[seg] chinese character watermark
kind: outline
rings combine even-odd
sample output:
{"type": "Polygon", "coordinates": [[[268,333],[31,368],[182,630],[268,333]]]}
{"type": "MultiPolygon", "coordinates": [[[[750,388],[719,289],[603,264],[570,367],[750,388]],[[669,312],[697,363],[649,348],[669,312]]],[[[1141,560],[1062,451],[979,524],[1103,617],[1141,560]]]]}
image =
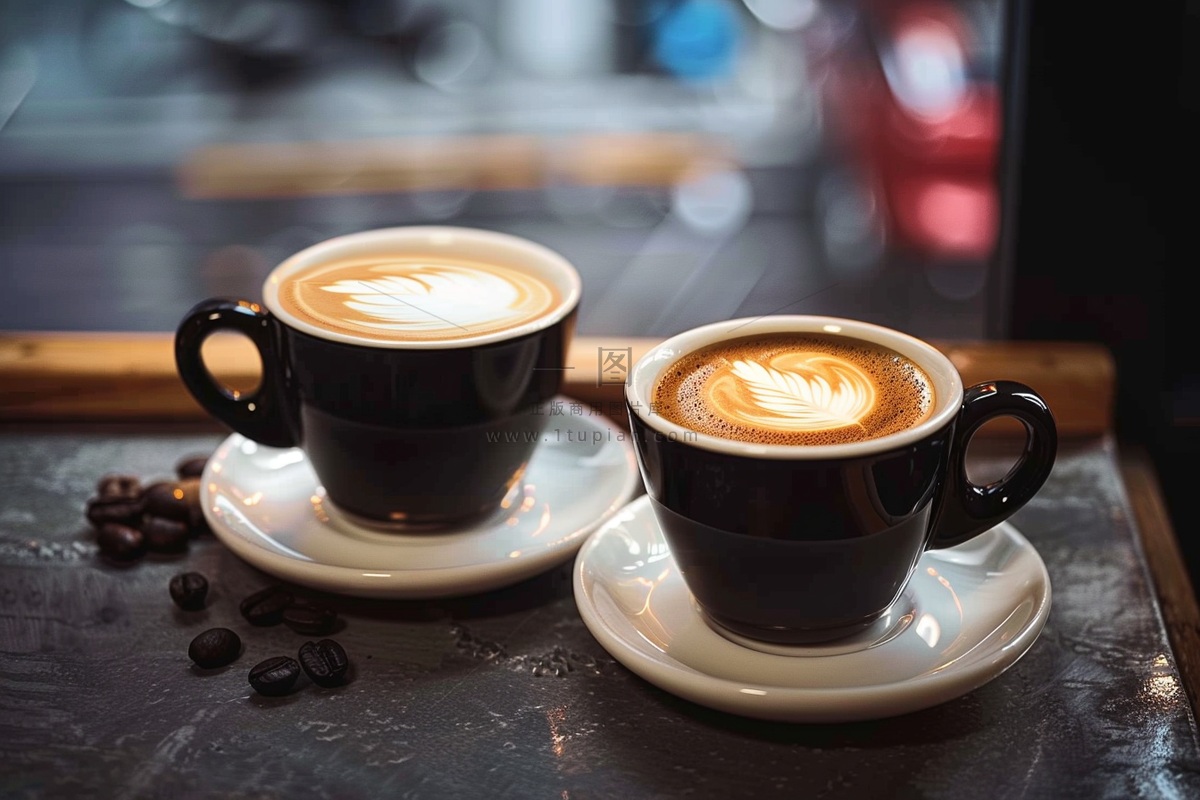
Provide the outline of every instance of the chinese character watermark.
{"type": "Polygon", "coordinates": [[[612,348],[598,347],[599,379],[598,386],[611,385],[623,385],[628,377],[628,373],[632,360],[632,348],[612,348]]]}

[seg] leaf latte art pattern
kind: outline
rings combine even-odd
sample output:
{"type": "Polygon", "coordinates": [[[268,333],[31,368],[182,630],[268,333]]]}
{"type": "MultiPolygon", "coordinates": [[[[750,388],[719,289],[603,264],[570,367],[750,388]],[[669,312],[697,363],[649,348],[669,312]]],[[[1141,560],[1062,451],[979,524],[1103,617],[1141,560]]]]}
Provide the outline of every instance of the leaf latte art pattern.
{"type": "Polygon", "coordinates": [[[909,358],[880,344],[848,337],[804,332],[782,332],[747,336],[720,342],[689,352],[660,373],[651,396],[665,420],[707,435],[755,444],[794,446],[839,445],[875,439],[910,429],[929,417],[936,398],[930,377],[909,358]]]}
{"type": "Polygon", "coordinates": [[[740,360],[732,362],[726,374],[718,376],[711,385],[710,401],[731,422],[759,426],[778,431],[798,432],[827,430],[859,424],[875,408],[877,393],[871,379],[853,363],[826,354],[789,353],[778,355],[766,364],[740,360]]]}
{"type": "Polygon", "coordinates": [[[560,295],[550,283],[512,267],[467,260],[455,263],[420,256],[350,260],[320,266],[285,281],[279,292],[283,308],[322,328],[372,339],[432,341],[451,340],[511,329],[552,313],[560,302],[560,295]]]}
{"type": "Polygon", "coordinates": [[[344,305],[366,318],[347,318],[343,321],[384,329],[443,331],[447,328],[468,328],[507,322],[515,318],[532,318],[546,308],[532,299],[520,284],[499,275],[475,270],[438,266],[414,269],[407,274],[355,279],[343,279],[323,288],[328,292],[347,295],[344,305]]]}

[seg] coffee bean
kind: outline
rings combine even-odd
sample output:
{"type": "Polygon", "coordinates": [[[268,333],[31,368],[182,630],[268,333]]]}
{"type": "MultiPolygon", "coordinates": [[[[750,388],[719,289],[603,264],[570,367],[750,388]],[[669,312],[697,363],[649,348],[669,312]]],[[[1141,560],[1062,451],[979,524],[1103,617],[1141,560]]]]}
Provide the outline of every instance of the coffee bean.
{"type": "MultiPolygon", "coordinates": [[[[154,516],[184,522],[188,522],[190,518],[189,501],[186,488],[178,482],[158,482],[147,487],[142,496],[145,512],[154,516]]],[[[196,487],[198,493],[198,483],[196,487]]]]}
{"type": "Polygon", "coordinates": [[[180,481],[178,485],[184,495],[183,499],[187,506],[188,514],[187,520],[191,534],[196,535],[209,531],[208,525],[203,514],[200,495],[200,482],[198,478],[188,478],[180,481]]]}
{"type": "Polygon", "coordinates": [[[205,669],[212,669],[230,664],[239,657],[241,649],[241,640],[235,632],[226,628],[213,628],[203,632],[193,639],[188,650],[189,657],[199,666],[205,669]]]}
{"type": "Polygon", "coordinates": [[[282,587],[272,586],[253,594],[244,599],[240,605],[240,610],[243,616],[252,624],[258,626],[266,626],[277,625],[282,621],[284,612],[294,601],[293,595],[282,587]]]}
{"type": "Polygon", "coordinates": [[[314,683],[323,687],[332,687],[342,682],[347,672],[349,664],[346,653],[340,644],[330,639],[325,639],[315,643],[311,641],[305,643],[299,650],[299,661],[305,672],[314,683]]]}
{"type": "Polygon", "coordinates": [[[256,665],[250,670],[248,678],[250,684],[255,691],[264,696],[280,696],[285,695],[291,691],[300,673],[300,667],[296,660],[286,656],[277,656],[263,661],[256,665]]]}
{"type": "Polygon", "coordinates": [[[142,557],[146,551],[145,537],[141,531],[130,526],[116,523],[103,524],[98,535],[97,541],[101,555],[113,561],[126,563],[134,561],[142,557]]]}
{"type": "Polygon", "coordinates": [[[136,476],[119,474],[107,474],[100,479],[97,485],[97,493],[99,497],[130,500],[136,500],[140,497],[142,490],[142,483],[136,476]]]}
{"type": "Polygon", "coordinates": [[[200,481],[196,478],[186,478],[176,482],[163,482],[153,485],[145,491],[145,507],[146,513],[186,523],[194,536],[209,531],[207,523],[203,515],[200,496],[200,481]]]}
{"type": "Polygon", "coordinates": [[[337,619],[337,613],[331,609],[312,605],[297,603],[284,610],[283,615],[283,622],[295,632],[308,635],[323,635],[333,632],[337,619]]]}
{"type": "Polygon", "coordinates": [[[211,529],[206,520],[201,515],[193,524],[189,525],[189,532],[193,538],[199,537],[207,534],[211,534],[211,529]]]}
{"type": "Polygon", "coordinates": [[[211,528],[202,513],[189,525],[189,530],[192,536],[196,537],[212,533],[211,528]]]}
{"type": "Polygon", "coordinates": [[[169,583],[169,590],[172,600],[182,609],[192,611],[199,610],[204,607],[209,585],[207,579],[201,574],[194,572],[186,572],[174,576],[169,583]]]}
{"type": "Polygon", "coordinates": [[[187,478],[199,478],[202,474],[208,460],[207,456],[191,456],[185,458],[178,462],[175,468],[177,476],[182,479],[187,478]]]}
{"type": "Polygon", "coordinates": [[[143,509],[140,499],[129,499],[113,496],[108,497],[95,497],[87,500],[86,517],[91,524],[98,528],[108,523],[115,523],[134,526],[139,524],[143,509]]]}
{"type": "Polygon", "coordinates": [[[147,548],[150,552],[171,554],[183,552],[187,550],[189,539],[188,527],[185,523],[147,514],[142,517],[141,528],[145,538],[147,548]]]}

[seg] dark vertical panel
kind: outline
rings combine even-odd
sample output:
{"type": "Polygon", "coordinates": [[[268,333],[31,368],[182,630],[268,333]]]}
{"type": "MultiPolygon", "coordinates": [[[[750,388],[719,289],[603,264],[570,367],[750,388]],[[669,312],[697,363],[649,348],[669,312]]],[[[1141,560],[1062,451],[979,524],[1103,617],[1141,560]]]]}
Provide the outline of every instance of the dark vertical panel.
{"type": "MultiPolygon", "coordinates": [[[[1013,0],[1008,12],[1007,119],[1003,181],[1006,195],[999,270],[1009,282],[992,286],[998,302],[990,330],[1020,339],[1089,339],[1108,344],[1117,359],[1119,380],[1117,423],[1121,437],[1146,443],[1160,468],[1177,529],[1185,530],[1196,513],[1181,506],[1180,494],[1197,473],[1193,461],[1200,435],[1200,422],[1186,411],[1200,381],[1196,352],[1195,305],[1188,278],[1196,266],[1194,166],[1195,122],[1186,112],[1196,105],[1195,67],[1197,2],[1085,6],[1030,0],[1013,0]]],[[[1200,564],[1200,544],[1182,539],[1194,572],[1200,564]]]]}

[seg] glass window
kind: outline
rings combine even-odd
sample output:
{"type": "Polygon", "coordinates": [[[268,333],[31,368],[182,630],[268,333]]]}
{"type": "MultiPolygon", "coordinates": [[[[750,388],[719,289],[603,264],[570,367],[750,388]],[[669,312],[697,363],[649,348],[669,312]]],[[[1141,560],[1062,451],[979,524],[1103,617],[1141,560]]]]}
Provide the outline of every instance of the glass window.
{"type": "Polygon", "coordinates": [[[0,327],[11,329],[171,330],[193,302],[216,294],[258,299],[265,272],[297,249],[337,234],[378,227],[434,222],[511,231],[558,249],[578,266],[585,280],[580,333],[664,336],[717,319],[778,313],[819,313],[863,318],[930,338],[982,337],[984,289],[998,225],[996,166],[999,137],[999,0],[819,2],[815,0],[355,0],[94,0],[47,3],[0,0],[0,273],[0,327]]]}

